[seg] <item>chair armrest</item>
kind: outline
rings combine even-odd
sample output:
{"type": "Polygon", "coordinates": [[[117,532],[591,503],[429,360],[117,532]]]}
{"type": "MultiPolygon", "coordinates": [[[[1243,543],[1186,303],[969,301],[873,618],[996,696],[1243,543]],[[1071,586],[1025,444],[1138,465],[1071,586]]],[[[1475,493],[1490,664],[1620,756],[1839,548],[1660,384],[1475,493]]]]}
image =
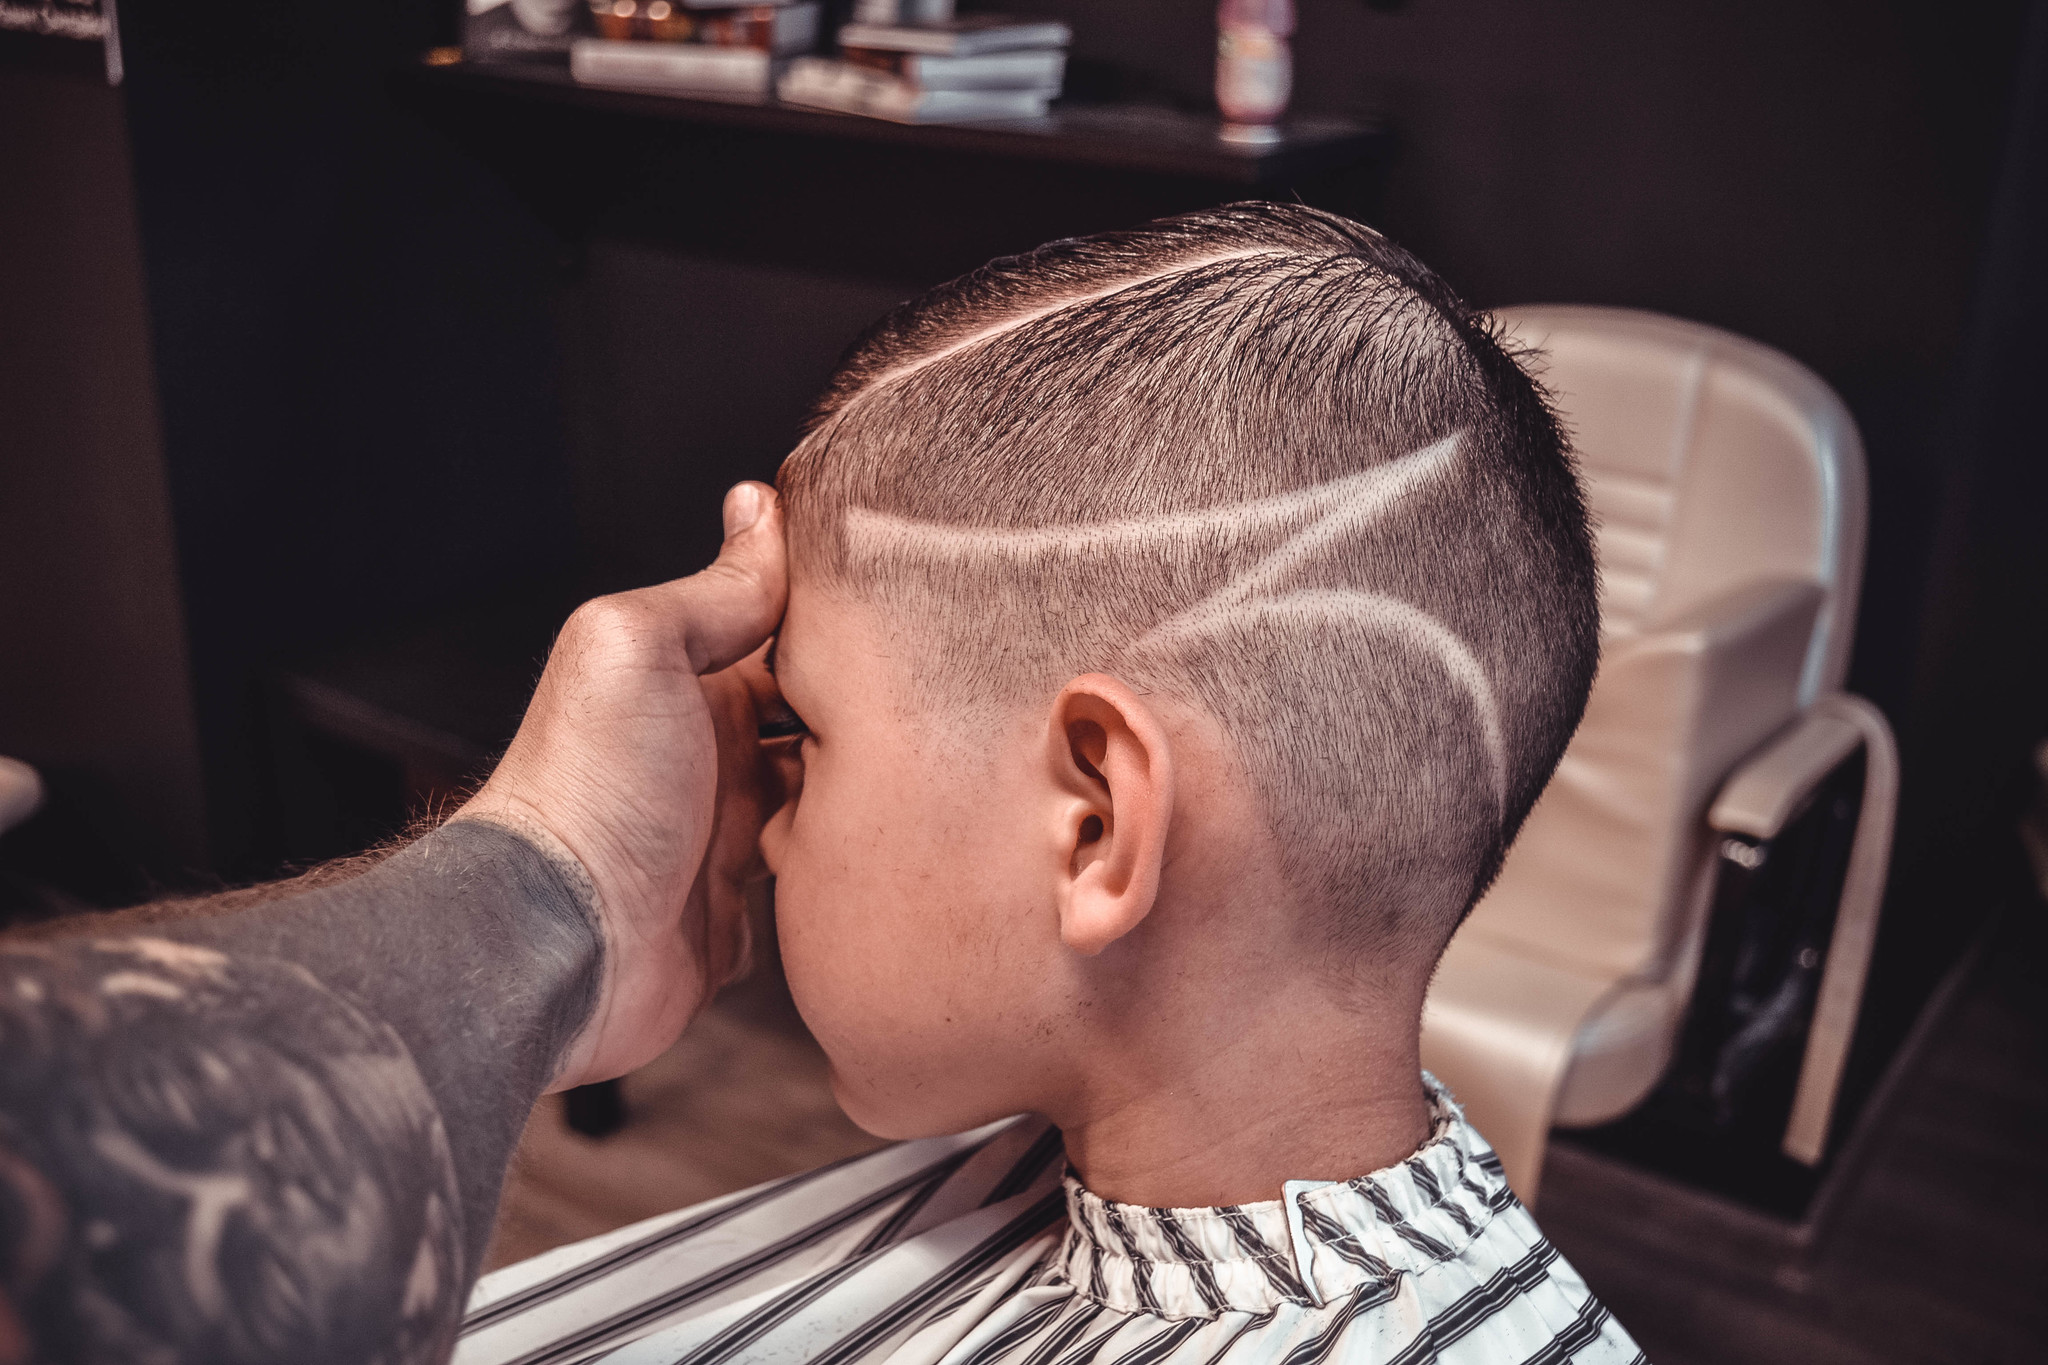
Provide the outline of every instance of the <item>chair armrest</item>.
{"type": "Polygon", "coordinates": [[[31,817],[42,803],[45,792],[39,776],[33,767],[18,760],[0,756],[0,833],[31,817]]]}
{"type": "Polygon", "coordinates": [[[1786,1155],[1811,1166],[1819,1164],[1825,1154],[1840,1083],[1857,1024],[1880,915],[1889,860],[1898,785],[1897,747],[1883,715],[1869,702],[1846,693],[1824,697],[1732,773],[1709,810],[1709,823],[1716,831],[1761,840],[1776,838],[1832,771],[1860,748],[1866,761],[1861,807],[1782,1149],[1786,1155]]]}
{"type": "Polygon", "coordinates": [[[1787,1155],[1810,1166],[1819,1164],[1825,1153],[1834,1107],[1859,1017],[1865,983],[1876,938],[1889,865],[1899,780],[1897,744],[1882,713],[1867,700],[1848,694],[1835,694],[1816,701],[1814,709],[1848,722],[1859,731],[1866,757],[1863,797],[1834,928],[1782,1148],[1787,1155]]]}
{"type": "Polygon", "coordinates": [[[1806,805],[1824,779],[1865,743],[1863,733],[1849,721],[1816,707],[1800,717],[1756,753],[1741,763],[1725,782],[1708,812],[1709,826],[1719,833],[1740,835],[1759,841],[1775,838],[1806,805]]]}

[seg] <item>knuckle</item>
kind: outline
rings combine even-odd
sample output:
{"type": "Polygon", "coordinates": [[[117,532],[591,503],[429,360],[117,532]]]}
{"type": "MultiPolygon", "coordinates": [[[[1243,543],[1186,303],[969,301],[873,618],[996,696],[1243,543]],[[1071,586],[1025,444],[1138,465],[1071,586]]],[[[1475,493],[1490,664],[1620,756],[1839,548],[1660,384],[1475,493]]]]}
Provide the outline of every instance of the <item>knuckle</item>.
{"type": "Polygon", "coordinates": [[[645,624],[645,612],[626,594],[614,594],[591,599],[578,606],[565,624],[562,634],[564,640],[586,645],[598,645],[619,643],[637,634],[645,624]]]}
{"type": "Polygon", "coordinates": [[[591,599],[575,609],[566,621],[555,646],[555,654],[566,664],[579,669],[589,666],[615,666],[639,661],[656,648],[658,622],[647,605],[628,592],[591,599]]]}

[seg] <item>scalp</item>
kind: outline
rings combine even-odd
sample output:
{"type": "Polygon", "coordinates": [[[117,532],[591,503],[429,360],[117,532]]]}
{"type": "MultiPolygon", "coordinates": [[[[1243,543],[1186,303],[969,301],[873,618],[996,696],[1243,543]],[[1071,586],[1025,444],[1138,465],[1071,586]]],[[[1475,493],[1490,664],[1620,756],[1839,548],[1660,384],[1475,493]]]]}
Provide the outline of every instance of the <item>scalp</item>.
{"type": "Polygon", "coordinates": [[[1351,947],[1400,942],[1431,958],[1484,887],[1560,755],[1584,705],[1597,645],[1592,559],[1583,501],[1566,443],[1542,395],[1484,323],[1421,265],[1360,225],[1291,205],[1239,205],[1002,259],[892,311],[850,351],[781,476],[799,565],[896,613],[920,637],[919,694],[932,710],[1043,702],[1076,673],[1100,669],[1202,706],[1222,720],[1284,850],[1286,878],[1324,936],[1351,947]]]}

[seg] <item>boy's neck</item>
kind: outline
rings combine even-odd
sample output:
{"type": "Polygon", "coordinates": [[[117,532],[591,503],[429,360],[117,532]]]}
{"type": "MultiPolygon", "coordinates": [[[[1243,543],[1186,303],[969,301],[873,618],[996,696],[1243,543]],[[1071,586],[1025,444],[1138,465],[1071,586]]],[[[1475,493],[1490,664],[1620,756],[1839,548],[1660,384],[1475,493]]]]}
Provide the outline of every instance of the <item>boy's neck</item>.
{"type": "Polygon", "coordinates": [[[1151,1046],[1142,1078],[1129,1074],[1129,1053],[1115,1063],[1117,1079],[1062,1123],[1069,1159],[1086,1188],[1107,1200],[1153,1207],[1207,1207],[1278,1199],[1288,1180],[1347,1180],[1400,1162],[1415,1152],[1429,1137],[1429,1106],[1420,1079],[1418,1010],[1359,1011],[1312,998],[1299,988],[1252,1015],[1220,1013],[1163,1046],[1151,1046]]]}

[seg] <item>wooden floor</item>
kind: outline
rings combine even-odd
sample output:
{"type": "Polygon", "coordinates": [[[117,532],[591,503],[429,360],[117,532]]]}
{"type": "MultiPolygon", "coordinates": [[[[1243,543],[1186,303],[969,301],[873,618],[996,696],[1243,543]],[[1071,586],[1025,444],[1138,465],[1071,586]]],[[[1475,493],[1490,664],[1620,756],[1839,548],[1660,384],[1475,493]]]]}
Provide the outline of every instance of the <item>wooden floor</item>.
{"type": "MultiPolygon", "coordinates": [[[[1857,1178],[1846,1187],[1830,1236],[1810,1252],[1788,1251],[1773,1225],[1561,1143],[1546,1171],[1540,1222],[1658,1365],[2012,1365],[2048,1359],[2048,1050],[2048,954],[2040,918],[2008,919],[1938,1024],[1875,1129],[1857,1178]]],[[[557,1100],[544,1101],[526,1132],[491,1253],[494,1264],[876,1145],[836,1111],[823,1064],[772,969],[724,996],[668,1054],[626,1082],[630,1119],[624,1131],[595,1142],[566,1131],[557,1100]]]]}

